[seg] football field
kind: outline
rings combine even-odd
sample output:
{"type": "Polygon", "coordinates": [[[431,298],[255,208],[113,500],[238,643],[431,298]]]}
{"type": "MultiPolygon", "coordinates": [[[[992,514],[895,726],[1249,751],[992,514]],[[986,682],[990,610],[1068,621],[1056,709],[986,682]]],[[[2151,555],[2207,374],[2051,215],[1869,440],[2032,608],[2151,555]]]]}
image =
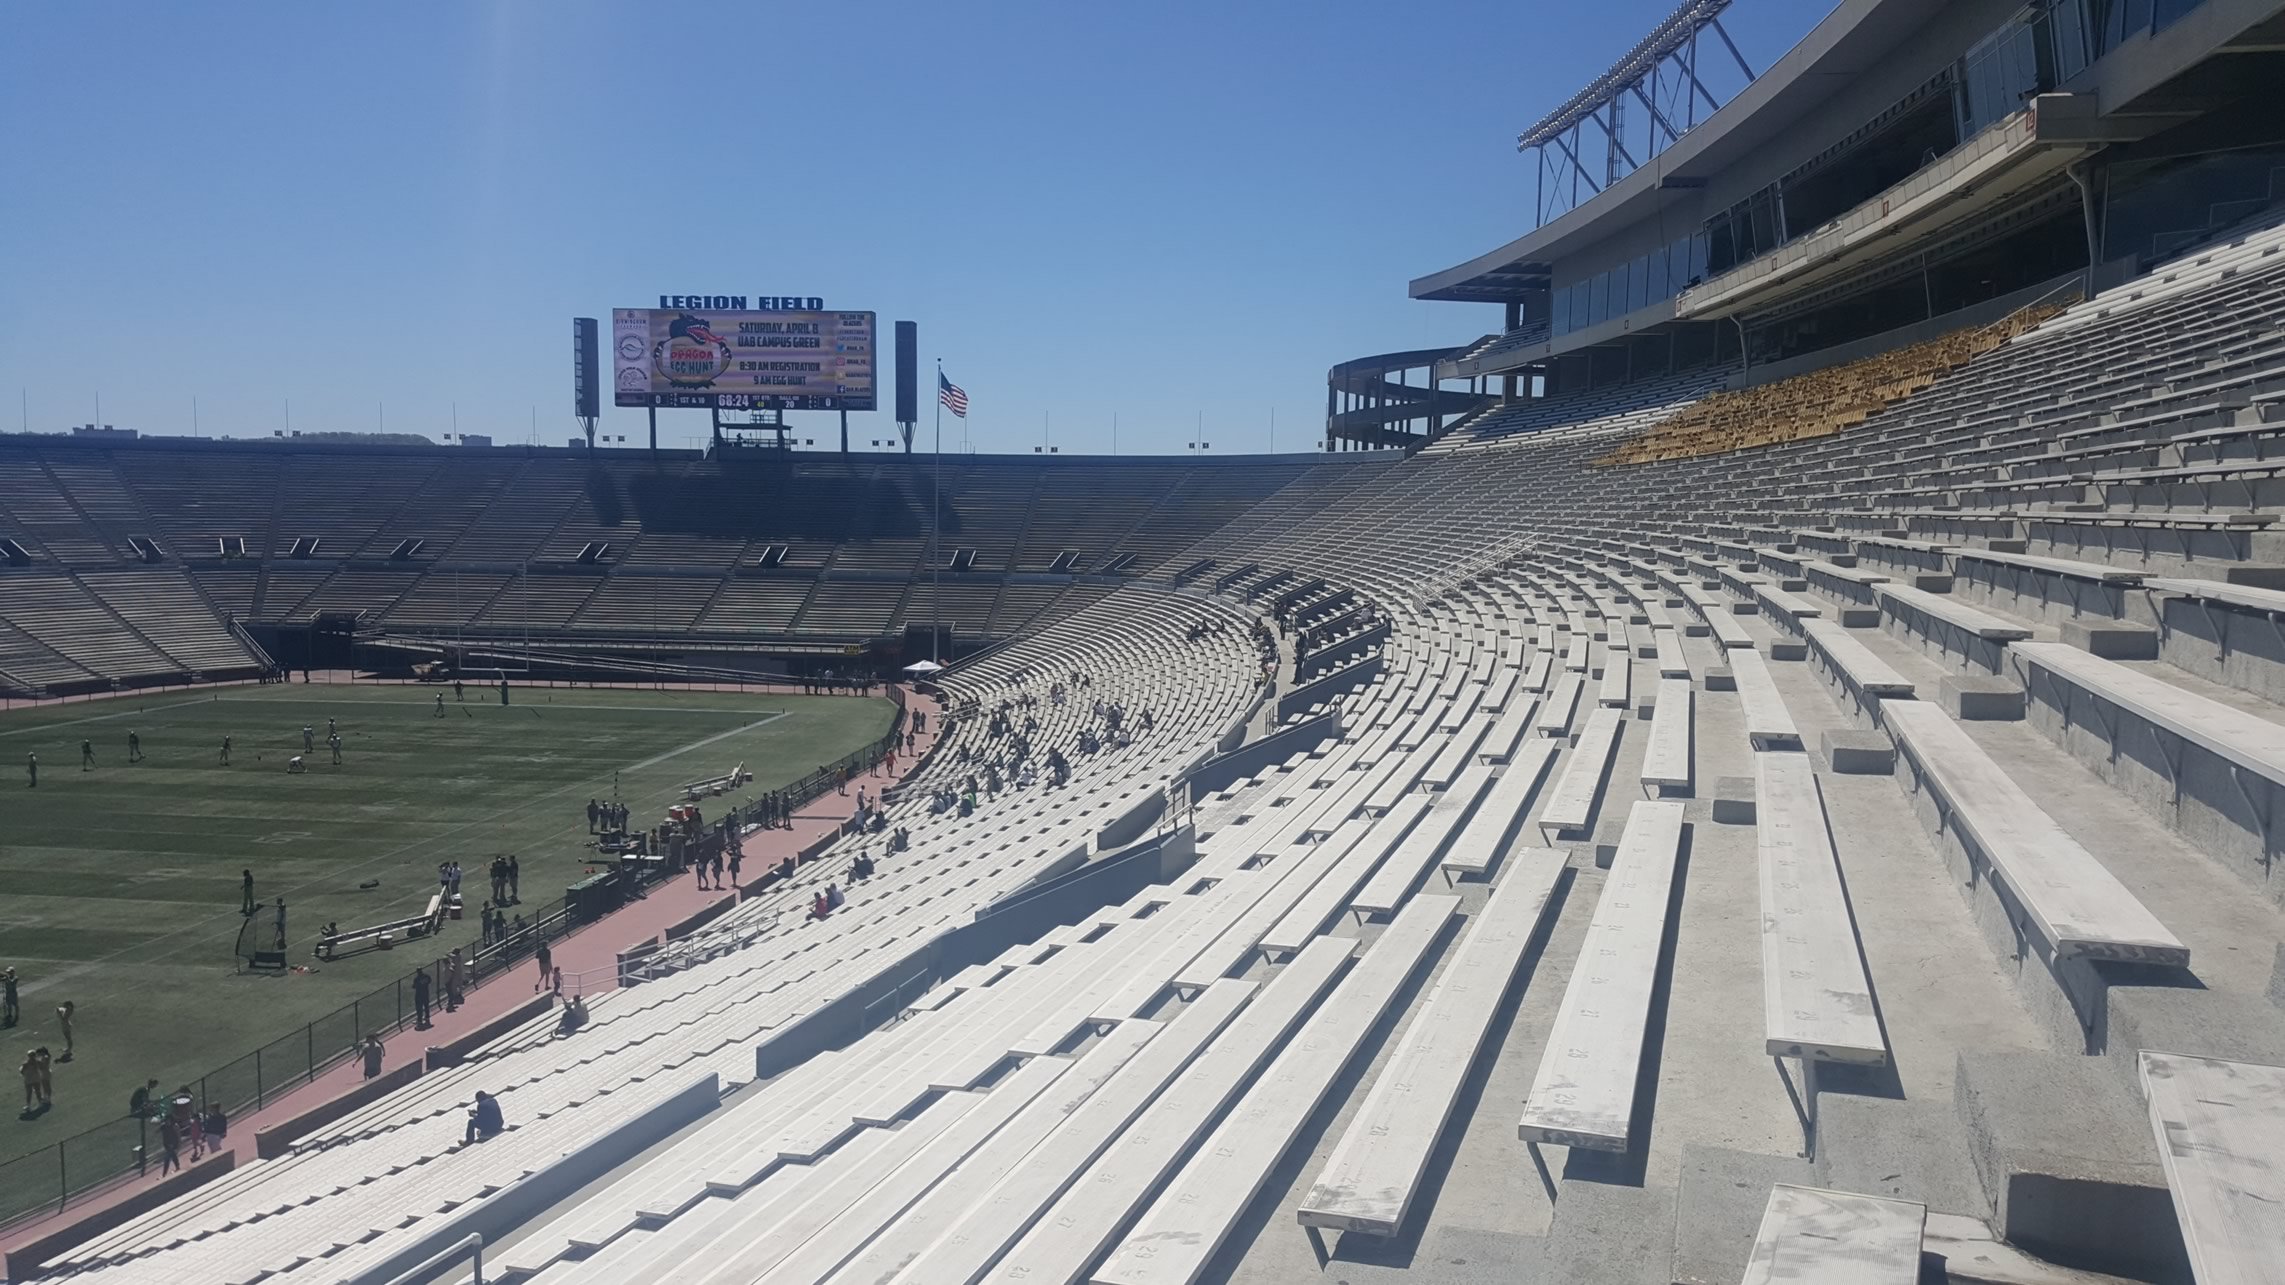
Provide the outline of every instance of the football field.
{"type": "Polygon", "coordinates": [[[627,802],[638,827],[656,823],[682,783],[721,775],[744,763],[755,781],[734,794],[700,803],[707,819],[878,739],[895,712],[887,699],[703,692],[517,688],[504,708],[495,689],[470,685],[463,703],[436,687],[282,685],[134,696],[0,713],[0,963],[17,968],[25,1022],[0,1036],[12,1069],[34,1045],[63,1053],[56,1006],[75,1003],[76,1058],[54,1068],[54,1109],[33,1119],[9,1121],[0,1161],[123,1115],[131,1089],[152,1076],[169,1088],[253,1051],[480,936],[474,908],[489,897],[486,870],[494,854],[517,854],[525,918],[550,913],[591,862],[585,808],[590,797],[627,802]],[[429,940],[318,965],[311,954],[320,926],[334,920],[345,930],[419,913],[435,889],[438,862],[460,860],[470,915],[429,940]],[[288,901],[291,961],[314,969],[284,976],[239,974],[235,962],[243,869],[253,870],[266,938],[275,898],[288,901]],[[339,729],[343,762],[334,766],[327,744],[328,719],[339,729]],[[143,761],[129,764],[129,732],[139,737],[143,761]],[[28,784],[27,755],[38,754],[37,788],[28,784]],[[316,752],[304,754],[303,726],[312,727],[316,752]],[[93,768],[82,770],[82,740],[94,750],[93,768]],[[230,765],[219,762],[224,736],[232,740],[230,765]],[[288,773],[298,753],[308,770],[288,773]]]}

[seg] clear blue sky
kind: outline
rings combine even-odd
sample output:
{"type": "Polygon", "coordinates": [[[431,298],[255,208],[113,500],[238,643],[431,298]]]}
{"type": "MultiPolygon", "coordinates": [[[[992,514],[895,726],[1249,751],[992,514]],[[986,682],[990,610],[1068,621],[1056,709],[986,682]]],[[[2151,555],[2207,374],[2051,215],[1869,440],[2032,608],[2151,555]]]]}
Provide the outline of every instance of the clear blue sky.
{"type": "MultiPolygon", "coordinates": [[[[1410,277],[1452,265],[1525,230],[1531,170],[1514,134],[1609,64],[1671,8],[1671,0],[757,4],[60,2],[9,5],[0,42],[0,394],[27,404],[34,429],[57,430],[101,412],[107,422],[148,432],[255,435],[282,428],[571,435],[569,318],[648,304],[662,293],[809,294],[917,323],[931,356],[972,393],[975,448],[1182,452],[1200,413],[1215,450],[1307,449],[1322,428],[1324,368],[1354,355],[1463,341],[1497,327],[1496,308],[1410,302],[1410,277]]],[[[1825,1],[1741,0],[1725,21],[1757,68],[1764,68],[1830,7],[1825,1]]],[[[662,444],[705,432],[704,412],[661,413],[662,444]]],[[[640,442],[642,413],[606,409],[604,432],[640,442]]],[[[887,413],[852,417],[852,437],[890,438],[887,413]]],[[[823,444],[831,415],[796,417],[823,444]]],[[[15,431],[20,405],[0,403],[0,430],[15,431]]]]}

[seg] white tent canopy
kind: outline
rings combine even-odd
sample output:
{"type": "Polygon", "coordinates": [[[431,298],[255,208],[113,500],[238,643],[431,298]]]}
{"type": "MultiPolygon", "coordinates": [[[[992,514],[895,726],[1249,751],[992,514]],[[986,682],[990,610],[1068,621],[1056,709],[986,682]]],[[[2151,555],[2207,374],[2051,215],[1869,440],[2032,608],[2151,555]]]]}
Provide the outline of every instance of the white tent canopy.
{"type": "Polygon", "coordinates": [[[931,660],[924,659],[904,667],[904,673],[929,674],[939,672],[945,667],[931,660]]]}

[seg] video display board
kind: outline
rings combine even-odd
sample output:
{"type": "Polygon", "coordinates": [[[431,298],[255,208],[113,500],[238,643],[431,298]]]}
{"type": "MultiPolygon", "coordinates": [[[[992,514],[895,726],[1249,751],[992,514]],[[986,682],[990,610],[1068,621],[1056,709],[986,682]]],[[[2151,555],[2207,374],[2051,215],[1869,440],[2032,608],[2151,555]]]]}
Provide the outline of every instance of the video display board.
{"type": "Polygon", "coordinates": [[[625,407],[674,407],[799,410],[874,410],[877,404],[876,314],[868,311],[809,310],[763,311],[694,308],[614,309],[613,314],[614,405],[625,407]]]}

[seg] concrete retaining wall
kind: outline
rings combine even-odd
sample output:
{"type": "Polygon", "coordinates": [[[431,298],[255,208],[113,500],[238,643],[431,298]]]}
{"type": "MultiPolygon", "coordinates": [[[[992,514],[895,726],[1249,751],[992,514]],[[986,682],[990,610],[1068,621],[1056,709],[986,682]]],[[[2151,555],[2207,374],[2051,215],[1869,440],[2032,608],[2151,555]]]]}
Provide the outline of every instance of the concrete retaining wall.
{"type": "Polygon", "coordinates": [[[1219,792],[1233,782],[1253,776],[1266,767],[1281,762],[1299,750],[1312,749],[1341,734],[1341,721],[1336,710],[1281,730],[1237,749],[1215,756],[1194,769],[1187,778],[1194,799],[1219,792]]]}
{"type": "Polygon", "coordinates": [[[542,993],[474,1030],[445,1044],[428,1047],[425,1059],[426,1070],[432,1071],[461,1063],[468,1054],[548,1011],[556,999],[552,993],[542,993]]]}

